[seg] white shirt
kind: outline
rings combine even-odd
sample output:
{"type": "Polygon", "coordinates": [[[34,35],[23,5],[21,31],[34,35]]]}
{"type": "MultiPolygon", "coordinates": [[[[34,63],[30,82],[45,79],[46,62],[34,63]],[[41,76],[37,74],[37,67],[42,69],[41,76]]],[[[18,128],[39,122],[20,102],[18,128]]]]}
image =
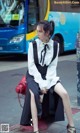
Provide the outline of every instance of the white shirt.
{"type": "MultiPolygon", "coordinates": [[[[32,41],[29,45],[28,54],[28,70],[30,75],[34,76],[35,83],[36,81],[39,85],[40,89],[45,89],[43,88],[50,89],[53,85],[57,84],[55,83],[59,80],[59,76],[58,78],[56,71],[58,59],[59,45],[58,43],[57,55],[55,59],[54,59],[50,65],[49,64],[51,61],[54,53],[53,48],[53,41],[51,38],[48,43],[49,49],[47,49],[47,52],[45,57],[44,64],[49,65],[47,69],[46,78],[46,80],[42,79],[41,75],[36,66],[34,62],[33,52],[33,48],[32,41]]],[[[37,46],[38,56],[39,64],[42,66],[41,62],[40,64],[41,54],[42,49],[43,51],[44,46],[46,43],[43,43],[41,40],[37,39],[36,40],[37,46]]]]}

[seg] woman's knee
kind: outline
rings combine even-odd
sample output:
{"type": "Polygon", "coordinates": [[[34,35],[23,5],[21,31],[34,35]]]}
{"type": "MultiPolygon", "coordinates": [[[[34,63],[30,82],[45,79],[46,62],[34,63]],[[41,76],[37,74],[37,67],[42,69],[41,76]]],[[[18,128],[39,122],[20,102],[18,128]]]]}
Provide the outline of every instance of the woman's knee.
{"type": "Polygon", "coordinates": [[[62,98],[63,100],[67,100],[69,97],[68,92],[66,90],[62,92],[62,98]]]}
{"type": "Polygon", "coordinates": [[[65,99],[69,98],[68,92],[66,90],[62,85],[63,84],[59,83],[55,86],[55,89],[54,89],[57,94],[63,99],[65,99]]]}

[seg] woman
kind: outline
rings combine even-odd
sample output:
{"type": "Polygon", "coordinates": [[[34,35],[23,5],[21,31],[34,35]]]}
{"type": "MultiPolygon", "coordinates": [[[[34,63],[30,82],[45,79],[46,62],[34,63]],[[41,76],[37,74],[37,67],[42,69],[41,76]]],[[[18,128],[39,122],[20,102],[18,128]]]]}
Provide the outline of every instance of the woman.
{"type": "Polygon", "coordinates": [[[71,110],[69,97],[67,92],[63,86],[62,85],[56,71],[58,59],[59,48],[59,44],[55,42],[50,38],[52,34],[54,31],[54,22],[42,21],[38,23],[36,29],[38,37],[32,44],[31,42],[29,46],[28,57],[28,66],[27,79],[27,83],[28,87],[25,100],[23,111],[21,119],[21,125],[28,125],[30,121],[30,118],[32,118],[33,123],[34,133],[39,133],[38,124],[38,118],[45,118],[47,122],[47,117],[49,122],[50,119],[50,122],[64,120],[64,108],[67,116],[68,122],[67,129],[68,133],[76,133],[76,128],[75,130],[74,123],[72,118],[72,114],[71,110]],[[41,97],[43,98],[41,101],[41,97]]]}

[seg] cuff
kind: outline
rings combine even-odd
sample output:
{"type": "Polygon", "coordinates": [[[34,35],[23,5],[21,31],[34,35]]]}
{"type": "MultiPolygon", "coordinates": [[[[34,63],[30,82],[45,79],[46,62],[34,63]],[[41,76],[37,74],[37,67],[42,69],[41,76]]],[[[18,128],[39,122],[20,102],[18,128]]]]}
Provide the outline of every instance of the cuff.
{"type": "Polygon", "coordinates": [[[47,80],[45,80],[41,81],[41,83],[39,85],[40,89],[42,90],[44,88],[48,89],[49,83],[47,80]]]}

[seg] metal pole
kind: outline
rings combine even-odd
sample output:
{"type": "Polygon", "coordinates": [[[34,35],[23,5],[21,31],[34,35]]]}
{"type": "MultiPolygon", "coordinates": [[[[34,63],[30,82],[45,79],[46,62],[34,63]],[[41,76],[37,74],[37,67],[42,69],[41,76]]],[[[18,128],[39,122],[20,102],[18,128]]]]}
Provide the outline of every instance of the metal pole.
{"type": "Polygon", "coordinates": [[[80,33],[77,33],[77,102],[80,107],[80,33]]]}

